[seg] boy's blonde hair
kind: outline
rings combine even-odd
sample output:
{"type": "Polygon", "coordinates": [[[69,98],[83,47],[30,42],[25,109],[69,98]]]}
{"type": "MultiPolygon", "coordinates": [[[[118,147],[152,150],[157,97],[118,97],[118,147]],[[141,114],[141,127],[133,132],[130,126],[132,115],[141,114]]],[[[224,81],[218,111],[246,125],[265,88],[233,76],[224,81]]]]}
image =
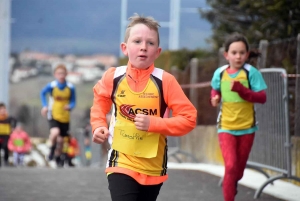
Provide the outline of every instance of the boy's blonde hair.
{"type": "Polygon", "coordinates": [[[67,69],[65,65],[64,64],[60,64],[55,67],[53,72],[55,73],[58,69],[63,69],[67,74],[67,69]]]}
{"type": "Polygon", "coordinates": [[[160,26],[158,22],[152,17],[149,16],[147,17],[142,16],[136,13],[128,19],[130,22],[127,27],[125,33],[124,42],[126,43],[130,35],[130,32],[131,28],[137,24],[143,24],[147,26],[148,28],[157,32],[158,42],[158,46],[160,43],[160,39],[158,29],[160,26]]]}

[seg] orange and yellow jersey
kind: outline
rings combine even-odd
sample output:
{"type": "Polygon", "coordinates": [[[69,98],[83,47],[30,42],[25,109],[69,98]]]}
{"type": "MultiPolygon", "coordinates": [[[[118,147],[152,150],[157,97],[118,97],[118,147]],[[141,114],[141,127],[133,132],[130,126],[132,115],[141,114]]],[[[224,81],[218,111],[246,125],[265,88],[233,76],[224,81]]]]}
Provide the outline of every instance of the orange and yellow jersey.
{"type": "Polygon", "coordinates": [[[43,107],[48,107],[48,115],[47,115],[49,120],[53,119],[62,123],[68,123],[70,120],[70,112],[69,110],[65,110],[65,106],[69,105],[70,111],[74,108],[76,103],[75,98],[75,89],[74,85],[68,82],[63,83],[59,83],[57,80],[51,82],[42,89],[41,94],[40,94],[43,107]],[[46,98],[47,94],[50,94],[48,104],[46,98]]]}
{"type": "Polygon", "coordinates": [[[0,116],[0,136],[2,135],[3,137],[3,135],[7,136],[10,135],[13,129],[14,127],[15,129],[16,123],[16,119],[15,119],[12,117],[6,116],[7,115],[3,116],[0,116]]]}
{"type": "Polygon", "coordinates": [[[197,112],[195,108],[187,98],[175,78],[170,74],[151,65],[148,69],[139,69],[133,68],[129,62],[128,65],[115,68],[111,68],[104,74],[102,78],[94,87],[94,102],[91,111],[91,123],[93,131],[97,128],[103,126],[107,127],[106,118],[106,114],[111,110],[111,106],[113,106],[112,118],[110,124],[110,130],[109,142],[112,147],[109,151],[106,173],[116,172],[126,174],[132,177],[141,184],[148,185],[161,183],[167,179],[167,140],[166,136],[181,136],[191,131],[196,125],[196,118],[197,112]],[[135,128],[133,120],[137,113],[142,113],[150,116],[150,124],[147,132],[140,131],[135,128]],[[168,109],[172,110],[172,118],[163,118],[168,113],[168,109]]]}

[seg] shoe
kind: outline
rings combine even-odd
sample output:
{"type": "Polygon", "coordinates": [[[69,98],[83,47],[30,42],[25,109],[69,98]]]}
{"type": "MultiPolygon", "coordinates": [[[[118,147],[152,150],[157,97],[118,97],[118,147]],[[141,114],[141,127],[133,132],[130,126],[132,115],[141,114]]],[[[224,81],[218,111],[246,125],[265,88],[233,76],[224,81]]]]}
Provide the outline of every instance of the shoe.
{"type": "Polygon", "coordinates": [[[48,157],[48,161],[52,161],[54,158],[54,150],[51,149],[49,154],[48,157]]]}
{"type": "Polygon", "coordinates": [[[52,160],[53,161],[49,161],[48,163],[50,168],[56,169],[57,167],[57,166],[56,162],[52,160]]]}
{"type": "Polygon", "coordinates": [[[53,154],[49,154],[47,159],[49,160],[47,161],[52,161],[54,157],[53,154]]]}
{"type": "Polygon", "coordinates": [[[60,156],[57,156],[55,159],[55,160],[57,167],[63,167],[63,163],[64,165],[63,161],[63,159],[62,161],[60,156]]]}
{"type": "Polygon", "coordinates": [[[74,166],[76,165],[71,162],[69,162],[68,165],[70,167],[76,167],[74,166]]]}
{"type": "Polygon", "coordinates": [[[50,152],[48,156],[48,161],[50,161],[54,159],[54,154],[56,147],[57,146],[54,146],[50,147],[50,152]]]}

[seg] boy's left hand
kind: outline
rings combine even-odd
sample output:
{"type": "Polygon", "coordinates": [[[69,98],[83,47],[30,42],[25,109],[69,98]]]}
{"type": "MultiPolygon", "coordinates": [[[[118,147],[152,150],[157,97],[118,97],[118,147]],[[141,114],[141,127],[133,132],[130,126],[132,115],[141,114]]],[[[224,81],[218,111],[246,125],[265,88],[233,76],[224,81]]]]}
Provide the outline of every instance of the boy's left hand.
{"type": "Polygon", "coordinates": [[[150,117],[147,115],[141,114],[137,114],[134,120],[135,121],[134,123],[137,129],[140,130],[144,131],[148,131],[148,130],[150,123],[150,117]]]}
{"type": "Polygon", "coordinates": [[[70,106],[69,105],[65,105],[64,108],[64,110],[68,110],[66,111],[70,110],[70,106]]]}

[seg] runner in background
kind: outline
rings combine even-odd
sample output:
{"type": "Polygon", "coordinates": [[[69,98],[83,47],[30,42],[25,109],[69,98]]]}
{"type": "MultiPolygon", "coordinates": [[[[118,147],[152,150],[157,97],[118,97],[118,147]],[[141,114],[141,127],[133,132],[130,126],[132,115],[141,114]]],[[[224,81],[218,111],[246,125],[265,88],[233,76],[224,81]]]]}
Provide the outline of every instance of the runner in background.
{"type": "Polygon", "coordinates": [[[50,139],[50,152],[48,158],[49,162],[55,158],[56,164],[61,167],[61,151],[62,149],[63,137],[69,136],[68,135],[70,123],[70,114],[71,110],[75,108],[76,102],[76,98],[75,89],[74,85],[66,81],[67,69],[65,65],[59,63],[54,70],[54,74],[55,80],[47,84],[41,91],[40,96],[43,107],[41,111],[42,116],[47,117],[49,122],[50,130],[49,141],[50,139]],[[49,101],[47,101],[47,95],[49,95],[49,101]]]}
{"type": "Polygon", "coordinates": [[[17,122],[15,118],[10,116],[9,115],[5,104],[1,102],[0,105],[0,168],[2,164],[1,150],[5,151],[4,152],[4,164],[5,166],[9,166],[9,154],[8,143],[9,137],[11,133],[16,126],[17,122]]]}

